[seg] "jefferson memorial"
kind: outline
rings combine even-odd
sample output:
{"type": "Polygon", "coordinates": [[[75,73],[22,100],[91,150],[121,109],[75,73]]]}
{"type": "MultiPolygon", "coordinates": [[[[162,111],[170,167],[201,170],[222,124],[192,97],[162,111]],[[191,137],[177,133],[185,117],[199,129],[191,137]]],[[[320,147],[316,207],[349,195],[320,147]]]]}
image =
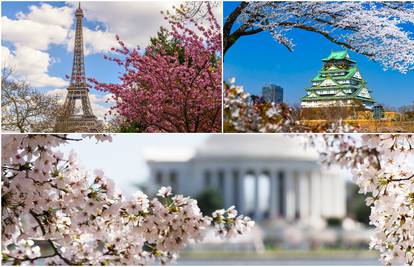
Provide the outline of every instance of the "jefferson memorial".
{"type": "Polygon", "coordinates": [[[226,135],[212,135],[201,145],[192,150],[173,150],[153,149],[145,151],[144,155],[150,171],[150,182],[158,187],[170,185],[174,192],[195,197],[207,188],[214,188],[221,194],[226,208],[234,204],[240,213],[250,216],[256,221],[280,219],[290,222],[297,221],[316,226],[325,222],[327,218],[344,218],[346,211],[346,186],[345,173],[337,168],[332,167],[328,169],[321,167],[318,162],[318,155],[313,148],[305,148],[300,136],[274,135],[263,134],[259,135],[230,134],[226,135]]]}

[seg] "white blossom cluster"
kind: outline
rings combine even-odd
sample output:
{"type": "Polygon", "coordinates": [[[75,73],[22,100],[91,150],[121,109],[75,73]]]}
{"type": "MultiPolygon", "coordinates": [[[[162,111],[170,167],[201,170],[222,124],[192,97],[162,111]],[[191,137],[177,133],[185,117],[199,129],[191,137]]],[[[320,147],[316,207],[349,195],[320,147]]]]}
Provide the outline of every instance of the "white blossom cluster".
{"type": "Polygon", "coordinates": [[[414,23],[414,5],[411,1],[403,2],[384,2],[338,1],[323,2],[307,1],[298,2],[284,1],[280,2],[259,1],[250,2],[239,17],[238,22],[254,29],[260,29],[270,32],[276,41],[292,50],[295,43],[288,37],[288,33],[294,29],[301,29],[317,33],[322,35],[331,41],[365,55],[374,60],[381,63],[385,69],[396,69],[403,73],[414,70],[414,39],[413,32],[410,32],[406,26],[414,23]]]}
{"type": "Polygon", "coordinates": [[[315,129],[305,125],[297,118],[293,116],[292,108],[283,103],[276,104],[274,103],[254,103],[251,99],[250,94],[244,91],[243,87],[235,84],[234,77],[229,84],[225,84],[223,101],[224,101],[223,115],[224,121],[224,131],[229,132],[233,131],[238,132],[251,132],[274,133],[282,132],[301,133],[316,131],[321,131],[329,133],[348,133],[358,131],[353,127],[345,123],[341,120],[330,124],[326,126],[315,129]]]}
{"type": "MultiPolygon", "coordinates": [[[[191,240],[199,241],[203,239],[206,229],[211,226],[215,227],[217,234],[225,238],[241,235],[252,228],[254,224],[248,217],[238,216],[233,207],[215,212],[212,217],[204,216],[197,205],[197,201],[188,197],[172,194],[170,186],[161,188],[155,198],[151,199],[144,193],[138,192],[127,200],[116,188],[114,182],[106,177],[101,170],[94,171],[93,177],[79,167],[74,154],[65,159],[63,154],[57,150],[60,145],[76,139],[72,139],[65,135],[2,135],[2,258],[3,262],[17,264],[30,263],[42,259],[44,264],[55,265],[143,265],[158,261],[164,264],[175,259],[182,248],[191,240]],[[50,250],[44,252],[39,248],[43,246],[50,250]]],[[[111,140],[109,136],[97,135],[97,141],[111,140]]]]}
{"type": "Polygon", "coordinates": [[[223,99],[224,103],[223,112],[225,127],[229,127],[238,132],[296,132],[303,131],[303,127],[291,117],[291,109],[284,104],[266,103],[251,103],[250,94],[244,91],[243,87],[235,85],[235,79],[231,79],[230,84],[231,85],[225,84],[224,95],[223,99]]]}
{"type": "Polygon", "coordinates": [[[380,134],[382,135],[327,135],[314,138],[313,142],[320,152],[322,162],[329,164],[337,163],[352,170],[354,180],[360,188],[360,192],[367,195],[366,204],[371,207],[370,223],[376,227],[376,231],[371,243],[371,247],[381,252],[381,260],[386,264],[399,264],[414,265],[414,135],[410,134],[402,135],[380,134]]]}

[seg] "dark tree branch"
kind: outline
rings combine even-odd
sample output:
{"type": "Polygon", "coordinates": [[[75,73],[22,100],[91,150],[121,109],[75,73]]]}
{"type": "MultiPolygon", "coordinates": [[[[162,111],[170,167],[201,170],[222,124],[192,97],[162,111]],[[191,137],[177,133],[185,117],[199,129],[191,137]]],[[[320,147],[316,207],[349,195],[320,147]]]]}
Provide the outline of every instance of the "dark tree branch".
{"type": "MultiPolygon", "coordinates": [[[[228,50],[239,38],[243,36],[252,35],[263,31],[263,29],[255,29],[247,30],[251,27],[246,24],[241,25],[238,29],[231,33],[231,31],[237,19],[248,5],[248,2],[241,2],[239,6],[234,10],[232,12],[227,18],[224,24],[223,29],[223,54],[225,55],[228,50]]],[[[250,21],[253,22],[253,19],[250,21]]]]}
{"type": "MultiPolygon", "coordinates": [[[[47,239],[49,240],[46,240],[53,250],[54,253],[50,255],[45,255],[41,257],[44,258],[48,258],[52,257],[57,256],[65,262],[66,264],[71,265],[81,265],[79,264],[71,261],[67,259],[60,253],[58,249],[55,245],[51,239],[47,239]]],[[[43,235],[47,234],[46,233],[46,230],[42,222],[39,218],[40,215],[35,212],[32,210],[29,211],[29,212],[36,221],[38,224],[40,228],[43,235]]]]}
{"type": "Polygon", "coordinates": [[[80,138],[67,138],[69,137],[54,134],[50,135],[52,136],[59,139],[70,141],[82,141],[82,139],[80,138]]]}
{"type": "MultiPolygon", "coordinates": [[[[316,23],[320,23],[338,29],[347,30],[355,32],[359,30],[357,27],[348,26],[342,27],[334,22],[342,14],[330,13],[325,13],[325,18],[316,17],[311,9],[308,15],[304,16],[302,22],[295,22],[285,21],[278,24],[279,27],[289,27],[317,33],[323,36],[328,40],[334,43],[349,49],[366,56],[371,57],[375,56],[371,53],[368,53],[356,48],[347,42],[341,41],[331,35],[327,32],[312,26],[305,24],[307,20],[311,20],[316,23]]],[[[231,32],[238,18],[250,3],[246,2],[241,2],[238,7],[235,8],[227,18],[223,27],[223,54],[225,55],[229,48],[235,44],[240,37],[252,35],[265,31],[263,28],[253,28],[250,24],[256,21],[260,21],[264,25],[268,25],[269,23],[261,14],[248,14],[252,17],[247,22],[232,32],[231,32]]],[[[292,50],[287,44],[281,43],[290,51],[292,50]]],[[[277,3],[271,3],[272,8],[277,8],[277,3]]]]}
{"type": "Polygon", "coordinates": [[[334,43],[342,46],[363,55],[370,57],[374,56],[373,54],[362,51],[345,42],[340,41],[336,39],[330,35],[326,32],[321,30],[314,27],[301,24],[297,24],[292,22],[282,22],[278,25],[285,26],[304,30],[317,33],[323,36],[330,41],[334,43]]]}
{"type": "Polygon", "coordinates": [[[410,176],[405,178],[391,179],[390,181],[394,182],[405,181],[412,180],[410,179],[414,178],[414,175],[412,175],[410,176]]]}
{"type": "Polygon", "coordinates": [[[230,36],[231,30],[233,27],[238,17],[242,12],[248,5],[248,2],[241,2],[239,6],[229,15],[223,27],[223,36],[227,37],[230,36]]]}

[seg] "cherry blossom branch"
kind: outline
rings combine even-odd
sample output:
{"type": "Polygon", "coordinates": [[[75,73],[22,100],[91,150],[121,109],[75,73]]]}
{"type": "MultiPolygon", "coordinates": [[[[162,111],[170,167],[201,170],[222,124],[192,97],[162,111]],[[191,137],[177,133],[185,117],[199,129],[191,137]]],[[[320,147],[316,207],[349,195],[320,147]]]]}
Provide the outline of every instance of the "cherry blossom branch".
{"type": "MultiPolygon", "coordinates": [[[[52,240],[48,239],[47,238],[47,242],[53,250],[54,253],[50,255],[39,256],[33,259],[31,259],[32,261],[38,259],[46,258],[50,258],[56,256],[57,256],[67,264],[70,265],[79,265],[79,264],[72,262],[64,257],[60,253],[56,246],[55,245],[52,240]]],[[[41,230],[43,235],[46,235],[46,230],[43,224],[38,217],[40,215],[36,213],[32,210],[29,211],[29,212],[36,221],[41,230]]]]}
{"type": "Polygon", "coordinates": [[[414,150],[412,145],[414,141],[414,136],[410,134],[378,134],[376,135],[361,135],[357,137],[345,135],[326,135],[311,142],[320,151],[322,162],[326,164],[339,164],[352,170],[354,180],[360,188],[360,192],[367,194],[366,204],[371,207],[370,224],[375,226],[375,233],[371,240],[370,247],[380,251],[381,259],[387,265],[405,264],[413,265],[414,254],[412,250],[414,237],[411,230],[414,229],[414,186],[412,182],[414,174],[408,175],[414,171],[414,150]]]}
{"type": "Polygon", "coordinates": [[[349,49],[366,56],[371,57],[375,54],[372,53],[368,53],[355,47],[350,44],[346,42],[341,41],[337,39],[332,36],[326,31],[321,30],[314,27],[298,23],[286,22],[280,22],[279,25],[284,26],[300,29],[308,31],[317,33],[321,35],[327,39],[328,40],[334,43],[342,46],[349,49]]]}
{"type": "Polygon", "coordinates": [[[80,141],[83,139],[79,138],[67,138],[69,137],[53,134],[51,134],[51,136],[67,141],[80,141]]]}
{"type": "MultiPolygon", "coordinates": [[[[183,248],[191,241],[202,241],[208,227],[214,227],[221,238],[229,238],[248,232],[255,224],[249,218],[238,214],[234,207],[217,211],[210,217],[202,214],[195,200],[181,195],[173,195],[169,186],[160,189],[156,198],[150,199],[143,193],[139,191],[127,200],[115,187],[114,183],[99,170],[94,172],[94,176],[90,178],[87,171],[80,169],[73,155],[67,160],[61,160],[65,156],[55,149],[68,141],[51,136],[33,135],[29,138],[24,135],[2,135],[2,167],[6,166],[23,165],[36,167],[17,170],[12,177],[2,174],[2,252],[5,260],[25,261],[30,260],[45,259],[45,264],[87,265],[138,265],[149,264],[157,260],[164,264],[175,259],[183,248]],[[44,240],[53,251],[42,256],[39,245],[44,240]]],[[[96,136],[97,141],[107,140],[108,136],[96,136]]]]}
{"type": "Polygon", "coordinates": [[[405,178],[391,179],[390,180],[390,181],[395,182],[407,181],[412,179],[414,178],[414,174],[410,176],[405,178]]]}
{"type": "Polygon", "coordinates": [[[294,29],[299,29],[320,34],[328,40],[366,56],[383,65],[384,69],[392,68],[404,73],[414,70],[414,42],[412,30],[403,26],[407,24],[412,24],[414,20],[412,11],[414,8],[411,2],[396,2],[392,3],[372,2],[310,2],[304,1],[295,3],[287,1],[283,2],[268,2],[254,1],[252,2],[241,2],[225,19],[223,30],[223,37],[224,55],[242,36],[253,35],[265,31],[269,32],[273,37],[275,41],[292,51],[295,44],[287,34],[294,29]]]}
{"type": "MultiPolygon", "coordinates": [[[[37,257],[38,259],[43,258],[48,258],[52,257],[57,256],[65,262],[66,264],[71,265],[80,265],[67,259],[61,255],[61,254],[51,239],[48,239],[46,240],[54,252],[54,254],[47,256],[41,256],[37,257]]],[[[36,221],[41,230],[43,235],[46,235],[46,230],[43,224],[38,217],[40,215],[36,213],[32,210],[29,211],[29,212],[36,221]]]]}

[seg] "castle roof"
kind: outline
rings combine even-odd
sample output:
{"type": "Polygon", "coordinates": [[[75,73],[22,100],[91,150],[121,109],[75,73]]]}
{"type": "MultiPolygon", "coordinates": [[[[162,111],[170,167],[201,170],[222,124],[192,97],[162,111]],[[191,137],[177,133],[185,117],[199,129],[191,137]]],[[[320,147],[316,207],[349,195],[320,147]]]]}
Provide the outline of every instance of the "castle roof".
{"type": "Polygon", "coordinates": [[[328,100],[351,100],[349,99],[359,100],[367,102],[375,103],[370,94],[372,92],[366,88],[364,83],[361,83],[357,85],[343,85],[323,87],[314,87],[306,88],[307,91],[312,92],[313,96],[306,95],[301,98],[301,101],[328,100]],[[314,91],[323,90],[329,90],[331,89],[335,89],[338,91],[334,94],[330,95],[315,95],[314,91]],[[343,93],[343,89],[350,89],[354,89],[351,94],[343,93]]]}
{"type": "Polygon", "coordinates": [[[330,55],[326,58],[322,59],[322,61],[340,60],[347,60],[351,62],[356,62],[352,60],[351,60],[348,53],[348,50],[345,50],[341,51],[331,51],[330,55]]]}
{"type": "Polygon", "coordinates": [[[358,70],[359,69],[355,66],[353,66],[348,69],[338,69],[340,68],[329,70],[323,70],[319,71],[317,75],[311,80],[315,82],[326,80],[326,77],[322,77],[322,74],[327,74],[341,72],[346,72],[346,74],[344,75],[334,76],[330,76],[331,79],[336,80],[349,79],[353,78],[353,77],[358,70]]]}
{"type": "Polygon", "coordinates": [[[360,100],[366,102],[375,103],[375,101],[371,98],[367,98],[359,96],[357,96],[354,94],[352,95],[338,96],[334,95],[330,96],[318,96],[313,98],[308,96],[305,96],[301,98],[301,101],[312,101],[319,100],[323,101],[336,100],[360,100]]]}

